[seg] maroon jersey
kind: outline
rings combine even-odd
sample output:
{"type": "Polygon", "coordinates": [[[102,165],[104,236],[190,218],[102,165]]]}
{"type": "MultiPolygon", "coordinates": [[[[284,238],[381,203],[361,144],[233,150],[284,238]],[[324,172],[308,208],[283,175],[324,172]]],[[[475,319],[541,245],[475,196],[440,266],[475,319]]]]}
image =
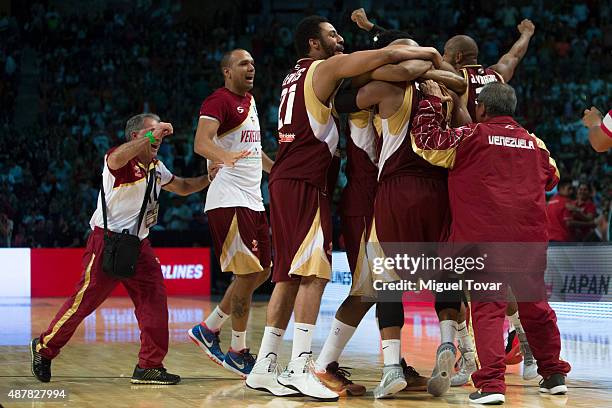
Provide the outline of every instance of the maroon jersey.
{"type": "Polygon", "coordinates": [[[383,182],[394,177],[407,175],[434,178],[447,178],[447,170],[433,165],[414,152],[410,135],[413,119],[418,107],[418,101],[420,97],[420,93],[414,83],[406,84],[402,106],[391,116],[382,120],[382,144],[378,166],[379,170],[378,181],[383,182]]]}
{"type": "Polygon", "coordinates": [[[288,179],[299,180],[311,184],[324,191],[326,190],[327,172],[338,143],[338,129],[335,119],[332,115],[332,109],[331,104],[327,105],[320,102],[314,92],[312,80],[315,67],[323,61],[310,59],[301,59],[283,80],[279,112],[278,135],[279,147],[275,162],[270,174],[270,186],[278,179],[288,179]]]}
{"type": "Polygon", "coordinates": [[[377,142],[379,138],[374,125],[374,111],[363,110],[349,115],[349,122],[347,128],[347,157],[346,170],[347,184],[342,192],[341,203],[341,213],[345,216],[371,216],[373,212],[373,205],[376,192],[378,170],[377,165],[378,159],[377,142]]]}
{"type": "Polygon", "coordinates": [[[496,82],[504,82],[503,77],[498,73],[492,69],[483,67],[482,65],[466,65],[460,70],[467,82],[467,88],[465,92],[461,97],[463,102],[467,107],[469,114],[474,122],[476,118],[475,111],[475,102],[480,91],[487,83],[496,82]]]}
{"type": "Polygon", "coordinates": [[[481,123],[473,123],[457,128],[450,128],[441,125],[442,119],[440,98],[430,96],[420,102],[412,133],[414,149],[431,162],[449,169],[448,188],[452,214],[451,241],[462,242],[548,242],[546,206],[544,190],[550,190],[558,183],[559,175],[556,165],[542,141],[520,126],[511,116],[498,116],[481,123]]]}

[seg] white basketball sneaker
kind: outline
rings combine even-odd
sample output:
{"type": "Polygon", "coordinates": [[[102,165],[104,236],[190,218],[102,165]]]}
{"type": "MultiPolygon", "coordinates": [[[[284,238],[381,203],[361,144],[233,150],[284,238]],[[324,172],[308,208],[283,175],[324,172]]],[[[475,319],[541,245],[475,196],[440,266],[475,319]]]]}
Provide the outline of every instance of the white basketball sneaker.
{"type": "Polygon", "coordinates": [[[459,348],[462,354],[459,360],[459,371],[452,375],[451,380],[451,387],[455,387],[462,386],[466,384],[470,381],[471,376],[477,369],[475,358],[475,352],[471,350],[462,349],[460,346],[459,348]]]}
{"type": "Polygon", "coordinates": [[[315,374],[314,364],[312,360],[311,353],[303,353],[297,358],[290,361],[287,367],[278,377],[278,383],[286,387],[296,391],[304,395],[322,401],[331,402],[339,400],[339,395],[326,387],[321,383],[315,374]]]}
{"type": "Polygon", "coordinates": [[[301,396],[301,393],[295,391],[295,390],[282,386],[277,380],[281,370],[275,359],[267,357],[256,362],[252,370],[246,379],[246,386],[252,389],[267,392],[279,397],[288,397],[301,396]]]}
{"type": "Polygon", "coordinates": [[[427,385],[427,391],[432,395],[437,397],[441,396],[447,392],[451,385],[451,376],[453,372],[454,363],[455,361],[456,349],[453,343],[442,343],[437,350],[436,360],[436,364],[427,385]]]}
{"type": "Polygon", "coordinates": [[[394,364],[392,365],[385,365],[383,368],[383,373],[380,384],[373,390],[374,398],[378,399],[389,398],[401,391],[406,387],[407,383],[403,371],[402,366],[398,364],[394,364]]]}

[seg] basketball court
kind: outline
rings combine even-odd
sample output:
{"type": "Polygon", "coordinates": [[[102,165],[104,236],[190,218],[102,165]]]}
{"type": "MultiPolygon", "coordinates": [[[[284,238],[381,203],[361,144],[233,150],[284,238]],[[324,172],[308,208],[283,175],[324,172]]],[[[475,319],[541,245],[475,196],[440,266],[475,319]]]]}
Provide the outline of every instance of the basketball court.
{"type": "MultiPolygon", "coordinates": [[[[373,400],[372,391],[380,379],[382,363],[380,340],[372,309],[349,343],[340,365],[352,368],[352,380],[365,385],[369,391],[361,398],[340,399],[337,403],[323,403],[301,398],[284,399],[248,389],[242,380],[210,361],[205,354],[187,338],[187,330],[207,316],[217,303],[201,297],[173,297],[169,299],[170,333],[170,349],[164,365],[171,371],[182,376],[181,384],[175,386],[131,385],[130,380],[139,348],[139,332],[129,297],[112,297],[83,322],[70,342],[53,362],[51,383],[44,384],[37,381],[30,372],[29,340],[44,330],[64,300],[60,298],[5,298],[0,298],[0,390],[0,404],[6,407],[54,407],[59,406],[92,407],[106,406],[121,407],[286,407],[335,405],[347,407],[377,406],[384,407],[417,406],[421,408],[459,406],[468,405],[467,396],[474,388],[470,385],[452,389],[443,398],[435,398],[424,392],[401,393],[389,400],[373,400]],[[6,397],[11,389],[40,390],[65,390],[66,399],[18,400],[6,397]]],[[[609,304],[559,303],[553,306],[557,311],[562,338],[562,357],[572,363],[572,371],[568,377],[569,393],[564,396],[541,395],[538,391],[538,379],[528,382],[521,379],[520,365],[509,366],[507,372],[506,407],[606,407],[612,400],[612,374],[609,369],[612,359],[610,340],[612,336],[612,319],[609,304]]],[[[402,334],[402,354],[422,375],[429,375],[439,341],[438,321],[433,308],[425,305],[406,305],[406,322],[402,334]]],[[[315,356],[321,348],[347,285],[330,284],[324,297],[313,344],[315,356]]],[[[255,351],[258,347],[265,321],[266,302],[259,301],[254,303],[249,323],[247,344],[255,351]]],[[[281,361],[286,363],[289,357],[292,328],[291,322],[285,336],[281,361]]],[[[221,334],[222,348],[229,345],[229,329],[221,334]]]]}

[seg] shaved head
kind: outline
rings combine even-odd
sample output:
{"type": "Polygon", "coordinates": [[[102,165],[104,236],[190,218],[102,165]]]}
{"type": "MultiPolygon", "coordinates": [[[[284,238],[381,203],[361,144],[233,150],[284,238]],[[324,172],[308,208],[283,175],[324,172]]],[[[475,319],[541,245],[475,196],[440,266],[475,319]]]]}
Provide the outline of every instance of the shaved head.
{"type": "Polygon", "coordinates": [[[395,40],[388,45],[402,45],[415,46],[419,46],[419,44],[415,41],[411,39],[407,38],[403,39],[399,39],[395,40]]]}
{"type": "Polygon", "coordinates": [[[459,68],[464,65],[473,64],[477,63],[478,53],[479,52],[477,43],[470,37],[466,35],[456,35],[447,41],[444,48],[444,60],[459,68]]]}

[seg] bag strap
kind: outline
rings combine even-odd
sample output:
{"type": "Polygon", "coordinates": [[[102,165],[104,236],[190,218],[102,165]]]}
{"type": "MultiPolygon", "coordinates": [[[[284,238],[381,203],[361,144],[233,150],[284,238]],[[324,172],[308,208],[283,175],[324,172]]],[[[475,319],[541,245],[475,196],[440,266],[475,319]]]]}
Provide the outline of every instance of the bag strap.
{"type": "MultiPolygon", "coordinates": [[[[155,179],[155,168],[150,170],[146,191],[144,196],[143,201],[139,214],[138,222],[136,231],[136,235],[138,235],[146,209],[148,201],[155,179]]],[[[103,216],[104,232],[106,236],[107,230],[107,204],[106,202],[103,180],[101,184],[101,189],[102,211],[103,216]]]]}
{"type": "Polygon", "coordinates": [[[152,188],[156,178],[155,166],[150,170],[149,174],[147,187],[139,215],[137,227],[136,231],[136,235],[138,235],[140,228],[149,199],[152,188]]]}

